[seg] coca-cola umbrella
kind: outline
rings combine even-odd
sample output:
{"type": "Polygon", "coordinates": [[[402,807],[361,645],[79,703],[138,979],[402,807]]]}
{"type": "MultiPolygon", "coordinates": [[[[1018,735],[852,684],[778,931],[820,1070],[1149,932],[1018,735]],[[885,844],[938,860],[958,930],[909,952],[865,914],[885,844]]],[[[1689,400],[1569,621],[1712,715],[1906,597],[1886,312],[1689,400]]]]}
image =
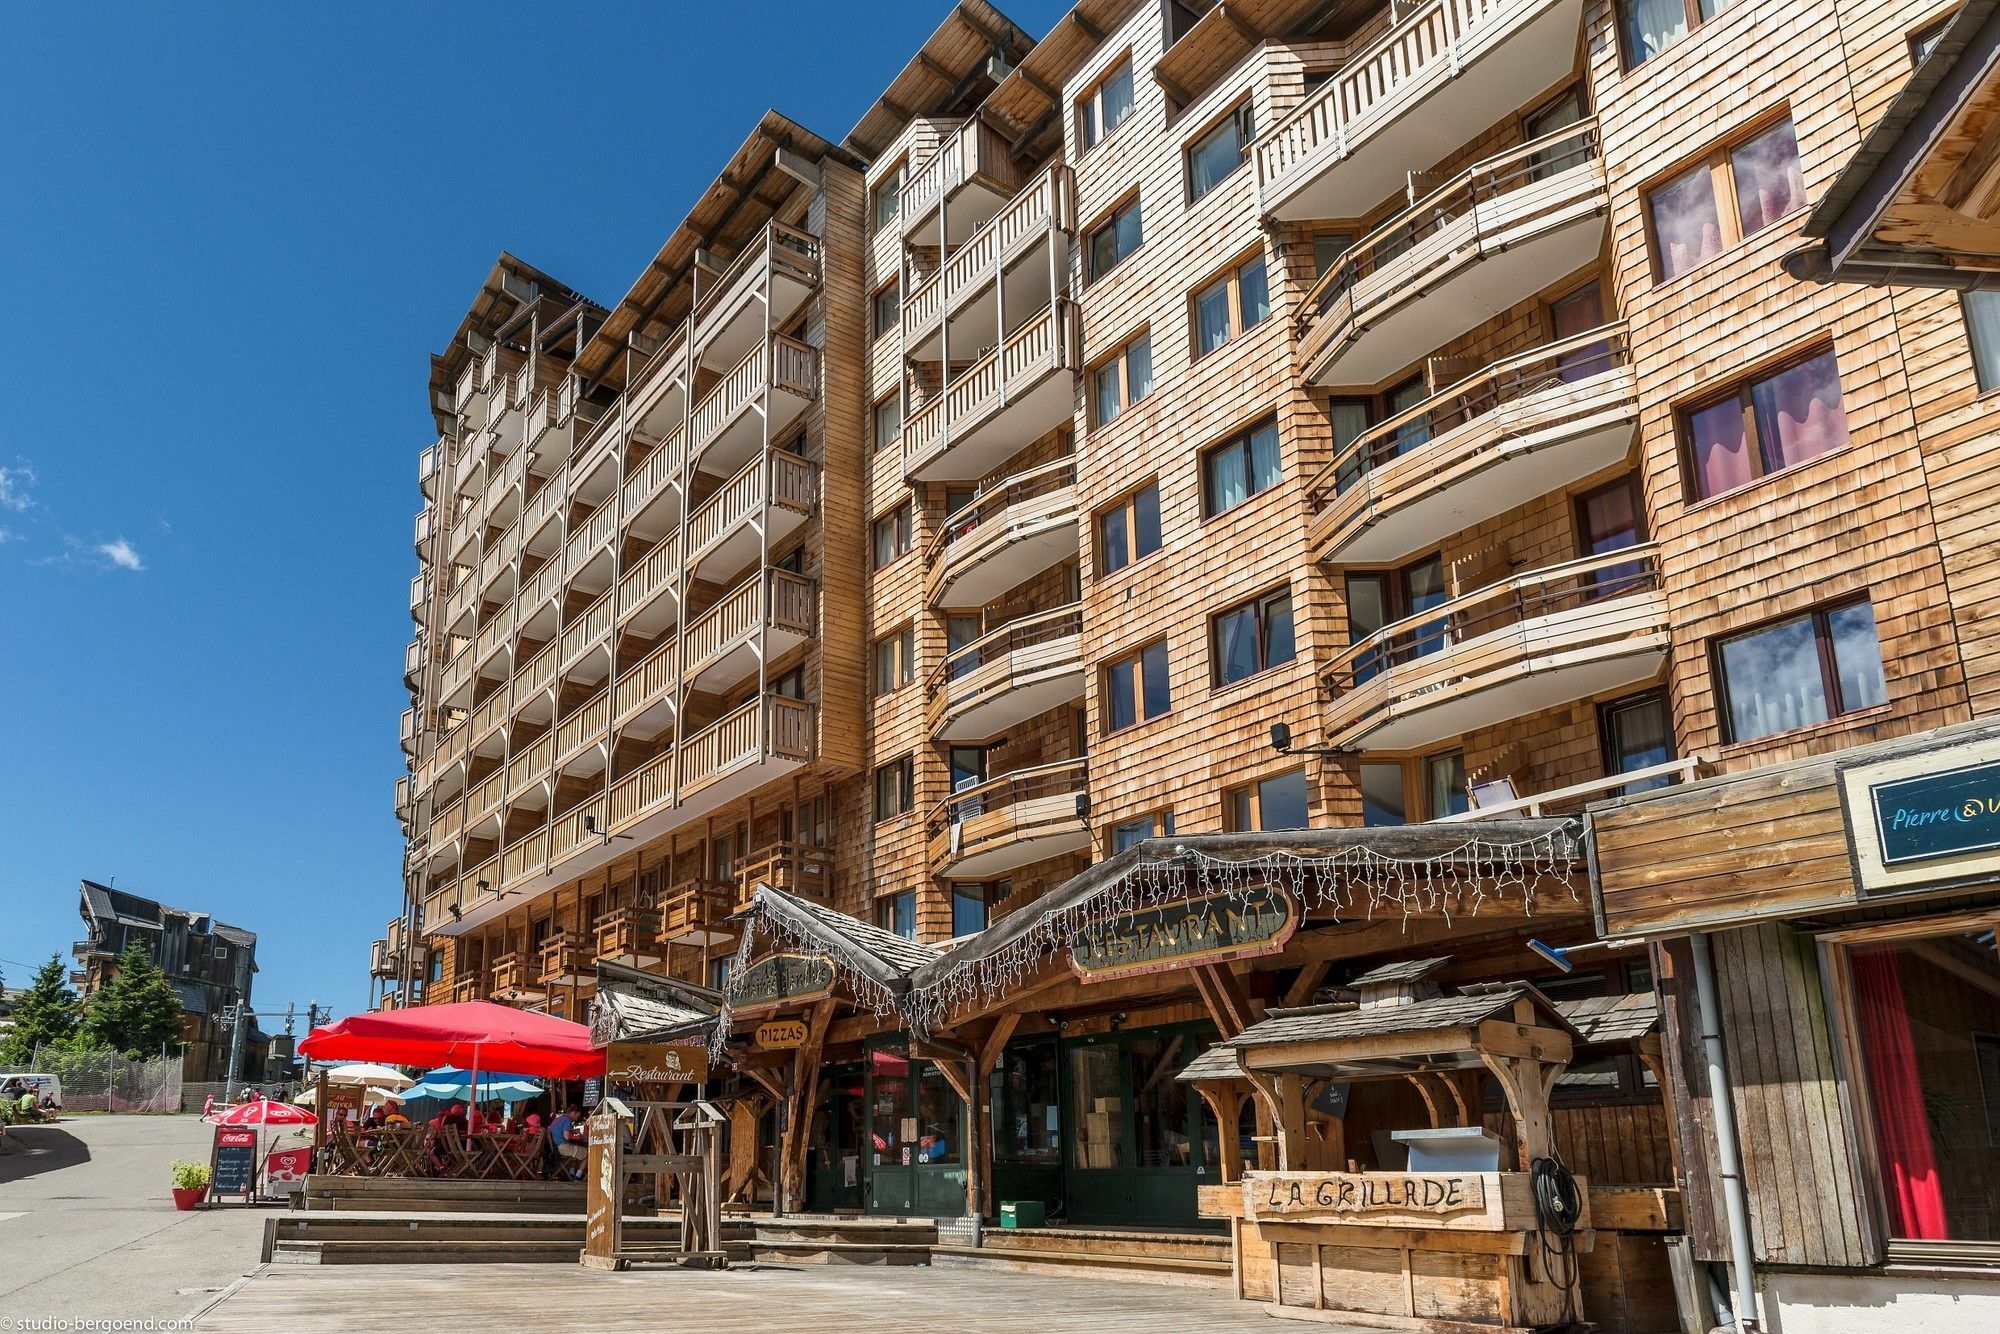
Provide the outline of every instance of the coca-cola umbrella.
{"type": "Polygon", "coordinates": [[[261,1171],[266,1162],[263,1131],[268,1127],[296,1128],[318,1124],[317,1115],[301,1107],[282,1102],[274,1102],[261,1095],[253,1099],[218,1111],[202,1118],[219,1126],[255,1128],[258,1132],[256,1161],[261,1171]]]}

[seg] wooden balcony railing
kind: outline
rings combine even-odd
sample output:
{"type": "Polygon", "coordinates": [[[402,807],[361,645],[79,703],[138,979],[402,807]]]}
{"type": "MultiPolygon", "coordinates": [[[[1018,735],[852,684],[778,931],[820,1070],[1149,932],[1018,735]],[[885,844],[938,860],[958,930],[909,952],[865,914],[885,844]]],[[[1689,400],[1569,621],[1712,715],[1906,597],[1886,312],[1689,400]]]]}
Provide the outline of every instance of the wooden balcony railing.
{"type": "Polygon", "coordinates": [[[815,631],[815,584],[811,579],[785,570],[767,568],[749,578],[690,625],[685,633],[686,669],[691,676],[713,658],[760,628],[774,628],[809,636],[815,631]]]}
{"type": "Polygon", "coordinates": [[[524,541],[538,532],[540,528],[560,511],[567,497],[566,481],[560,476],[552,478],[527,500],[517,525],[524,541]]]}
{"type": "Polygon", "coordinates": [[[707,395],[696,410],[690,435],[692,454],[699,456],[731,420],[747,409],[765,389],[767,374],[771,386],[810,400],[817,392],[817,350],[785,335],[773,334],[768,345],[753,348],[707,395]]]}
{"type": "Polygon", "coordinates": [[[956,130],[944,136],[930,155],[917,165],[901,193],[900,208],[902,228],[906,234],[921,225],[926,215],[967,183],[979,182],[997,194],[1012,195],[1022,184],[1006,138],[977,116],[964,121],[956,130]]]}
{"type": "Polygon", "coordinates": [[[687,546],[692,564],[739,525],[757,513],[767,493],[772,506],[784,506],[802,514],[810,514],[817,490],[817,471],[811,463],[786,451],[773,450],[761,458],[753,458],[700,506],[687,521],[687,546]]]}
{"type": "Polygon", "coordinates": [[[608,793],[601,792],[554,819],[549,830],[551,862],[558,861],[586,845],[601,842],[607,829],[608,793]]]}
{"type": "Polygon", "coordinates": [[[658,905],[659,939],[667,943],[689,940],[695,943],[705,943],[728,932],[730,928],[727,918],[736,908],[737,892],[735,885],[703,879],[682,882],[662,892],[658,905]]]}
{"type": "Polygon", "coordinates": [[[933,863],[952,857],[953,826],[959,826],[955,856],[960,859],[996,845],[1031,839],[1051,832],[1077,829],[1085,824],[1078,800],[1087,794],[1087,769],[1085,760],[1077,758],[1015,771],[959,789],[932,808],[925,822],[933,863]]]}
{"type": "Polygon", "coordinates": [[[495,770],[471,789],[466,800],[466,824],[470,825],[490,815],[499,809],[505,798],[507,783],[507,772],[504,767],[495,770]]]}
{"type": "Polygon", "coordinates": [[[1436,817],[1434,822],[1466,822],[1509,816],[1539,818],[1554,813],[1566,813],[1579,810],[1589,802],[1661,786],[1694,781],[1704,764],[1697,756],[1644,767],[1537,793],[1489,806],[1477,806],[1459,813],[1436,817]]]}
{"type": "Polygon", "coordinates": [[[619,617],[628,615],[662,592],[675,587],[680,565],[678,536],[670,535],[660,542],[620,578],[617,591],[619,617]]]}
{"type": "Polygon", "coordinates": [[[751,700],[682,742],[681,789],[685,796],[742,765],[771,757],[807,763],[812,757],[813,737],[812,706],[804,701],[772,694],[751,700]]]}
{"type": "Polygon", "coordinates": [[[1081,604],[1074,603],[1007,622],[952,653],[928,673],[925,686],[930,723],[934,731],[950,717],[996,699],[1023,684],[1047,676],[1051,668],[1068,669],[1080,665],[1081,604]]]}
{"type": "Polygon", "coordinates": [[[655,649],[644,660],[617,676],[615,688],[614,717],[622,722],[638,709],[669,694],[678,680],[679,655],[677,643],[670,638],[655,649]]]}
{"type": "Polygon", "coordinates": [[[912,343],[971,290],[996,276],[1002,263],[1013,254],[1025,238],[1054,231],[1073,231],[1074,187],[1070,167],[1058,163],[1031,180],[1014,198],[970,235],[927,280],[913,289],[901,307],[906,340],[912,343]]]}
{"type": "Polygon", "coordinates": [[[612,592],[608,589],[563,629],[560,638],[559,662],[564,668],[570,665],[586,651],[600,644],[607,634],[613,619],[614,599],[612,592]]]}
{"type": "Polygon", "coordinates": [[[1068,299],[1060,299],[1020,328],[1001,345],[963,371],[905,422],[903,437],[906,471],[925,466],[950,446],[952,435],[968,434],[1057,369],[1075,368],[1074,310],[1068,299]]]}
{"type": "Polygon", "coordinates": [[[616,832],[655,810],[671,804],[674,796],[674,753],[669,750],[654,757],[615,783],[608,795],[609,827],[616,832]]]}
{"type": "Polygon", "coordinates": [[[587,948],[587,943],[581,935],[565,931],[557,931],[544,940],[539,952],[539,979],[545,985],[562,984],[587,974],[592,966],[592,956],[587,948]]]}
{"type": "Polygon", "coordinates": [[[754,289],[762,280],[762,274],[752,277],[753,271],[764,268],[781,272],[807,287],[816,287],[819,281],[821,248],[819,239],[810,233],[775,220],[767,223],[760,237],[746,243],[722,275],[707,287],[704,297],[692,313],[698,346],[704,346],[711,334],[710,317],[726,307],[735,306],[741,288],[754,289]]]}
{"type": "Polygon", "coordinates": [[[826,903],[831,903],[834,861],[831,849],[784,841],[755,851],[738,860],[736,871],[738,903],[744,906],[758,885],[767,885],[791,894],[826,903]]]}
{"type": "Polygon", "coordinates": [[[564,565],[567,573],[573,575],[583,569],[588,562],[610,539],[616,529],[619,497],[614,493],[599,504],[573,532],[565,546],[564,565]]]}
{"type": "Polygon", "coordinates": [[[623,511],[629,515],[639,513],[679,472],[685,428],[677,424],[672,431],[623,483],[623,511]]]}
{"type": "Polygon", "coordinates": [[[512,884],[539,873],[548,862],[548,829],[542,828],[531,832],[507,847],[503,852],[500,861],[501,884],[512,884]]]}
{"type": "Polygon", "coordinates": [[[492,962],[491,969],[493,993],[497,996],[505,996],[530,990],[527,962],[521,954],[511,951],[495,958],[492,962]]]}
{"type": "Polygon", "coordinates": [[[556,728],[555,758],[559,763],[589,745],[606,739],[611,715],[611,692],[607,689],[600,691],[570,714],[558,721],[556,728]]]}
{"type": "Polygon", "coordinates": [[[513,682],[512,692],[516,703],[522,703],[549,686],[555,677],[559,647],[555,642],[542,645],[517,672],[513,682]]]}
{"type": "Polygon", "coordinates": [[[629,963],[660,957],[660,913],[652,908],[622,907],[598,916],[594,925],[597,955],[601,959],[629,963]]]}
{"type": "Polygon", "coordinates": [[[946,517],[926,547],[925,560],[930,597],[935,601],[940,589],[962,571],[1004,550],[1018,535],[1064,521],[1074,525],[1076,518],[1076,460],[1065,458],[1016,473],[980,492],[971,502],[946,517]]]}

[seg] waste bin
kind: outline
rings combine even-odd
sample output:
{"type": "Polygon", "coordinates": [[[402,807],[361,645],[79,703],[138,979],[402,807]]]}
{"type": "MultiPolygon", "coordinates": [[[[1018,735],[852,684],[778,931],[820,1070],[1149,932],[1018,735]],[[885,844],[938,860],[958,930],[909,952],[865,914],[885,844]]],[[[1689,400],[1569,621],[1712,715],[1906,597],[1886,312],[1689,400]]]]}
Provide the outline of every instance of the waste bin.
{"type": "Polygon", "coordinates": [[[1003,1229],[1034,1228],[1046,1226],[1045,1202],[1038,1200],[1002,1202],[1000,1208],[1000,1224],[1003,1229]]]}

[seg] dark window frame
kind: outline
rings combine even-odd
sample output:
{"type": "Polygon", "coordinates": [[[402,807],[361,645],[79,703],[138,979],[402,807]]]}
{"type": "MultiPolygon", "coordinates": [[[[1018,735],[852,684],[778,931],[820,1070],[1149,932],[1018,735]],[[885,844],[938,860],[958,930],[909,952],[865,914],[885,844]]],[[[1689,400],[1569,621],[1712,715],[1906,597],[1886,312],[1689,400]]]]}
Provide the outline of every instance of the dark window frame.
{"type": "Polygon", "coordinates": [[[1190,363],[1196,363],[1225,349],[1250,331],[1270,320],[1276,309],[1271,294],[1269,259],[1264,248],[1260,245],[1193,289],[1187,300],[1190,363]],[[1202,301],[1218,288],[1223,288],[1228,327],[1215,347],[1204,349],[1201,345],[1200,312],[1202,301]],[[1244,275],[1253,266],[1262,270],[1264,313],[1253,320],[1247,318],[1244,306],[1244,275]]]}
{"type": "Polygon", "coordinates": [[[1145,245],[1144,219],[1141,193],[1135,190],[1107,208],[1097,223],[1086,230],[1084,237],[1084,264],[1086,286],[1101,281],[1119,268],[1145,245]],[[1129,212],[1136,218],[1138,238],[1131,248],[1115,255],[1101,268],[1097,265],[1096,250],[1098,237],[1107,233],[1116,236],[1118,226],[1129,212]]]}
{"type": "Polygon", "coordinates": [[[1284,482],[1283,435],[1276,413],[1269,411],[1202,449],[1199,455],[1201,498],[1204,522],[1239,510],[1261,495],[1277,489],[1284,482]],[[1226,507],[1214,507],[1214,489],[1211,484],[1211,469],[1215,460],[1226,451],[1241,446],[1246,490],[1241,499],[1226,507]],[[1260,487],[1254,485],[1253,457],[1250,447],[1251,439],[1268,425],[1277,436],[1277,473],[1269,483],[1260,487]]]}
{"type": "Polygon", "coordinates": [[[1208,627],[1211,687],[1215,690],[1230,689],[1298,661],[1297,626],[1297,608],[1292,599],[1292,586],[1287,582],[1225,607],[1210,616],[1208,627]],[[1255,619],[1258,664],[1254,670],[1234,679],[1224,679],[1223,672],[1226,655],[1221,640],[1221,627],[1224,620],[1246,610],[1251,610],[1255,619]],[[1273,661],[1270,655],[1270,610],[1280,598],[1286,600],[1292,619],[1292,651],[1291,656],[1273,661]]]}
{"type": "Polygon", "coordinates": [[[876,766],[872,773],[871,808],[872,823],[879,824],[909,814],[914,808],[914,756],[906,754],[876,766]],[[889,791],[891,809],[883,810],[884,782],[886,778],[894,785],[889,791]]]}
{"type": "Polygon", "coordinates": [[[877,341],[901,326],[901,292],[899,279],[892,278],[875,290],[870,299],[870,306],[872,337],[877,341]]]}
{"type": "MultiPolygon", "coordinates": [[[[1832,614],[1867,604],[1873,613],[1872,599],[1864,594],[1819,603],[1807,609],[1769,618],[1742,629],[1712,636],[1706,646],[1713,686],[1718,732],[1724,745],[1753,743],[1836,722],[1843,718],[1889,705],[1890,701],[1847,707],[1842,695],[1830,624],[1832,614]],[[1726,645],[1772,631],[1780,627],[1806,618],[1811,621],[1816,659],[1821,673],[1821,691],[1828,707],[1825,719],[1747,737],[1736,736],[1728,677],[1722,653],[1726,645]]],[[[1885,696],[1889,685],[1886,660],[1883,671],[1885,696]]],[[[1879,618],[1876,623],[1878,656],[1881,642],[1879,618]]]]}
{"type": "Polygon", "coordinates": [[[913,551],[913,509],[910,501],[905,500],[885,514],[877,517],[870,526],[870,551],[873,569],[879,572],[913,551]],[[885,526],[891,535],[890,550],[885,558],[881,541],[885,526]]]}
{"type": "MultiPolygon", "coordinates": [[[[1769,479],[1844,453],[1852,444],[1828,450],[1800,462],[1770,470],[1763,440],[1757,426],[1754,393],[1756,387],[1824,356],[1833,356],[1836,387],[1843,385],[1838,353],[1830,335],[1766,362],[1725,382],[1722,386],[1675,404],[1673,416],[1684,494],[1688,505],[1697,505],[1748,492],[1769,479]],[[1757,468],[1750,480],[1734,487],[1710,493],[1703,493],[1692,420],[1700,413],[1736,398],[1743,414],[1747,457],[1757,468]]],[[[1844,424],[1847,407],[1843,391],[1841,409],[1844,424]]]]}
{"type": "Polygon", "coordinates": [[[1184,141],[1181,154],[1185,204],[1191,207],[1220,188],[1251,162],[1256,137],[1254,97],[1246,93],[1240,100],[1214,118],[1198,133],[1184,141]],[[1194,155],[1209,141],[1225,131],[1233,129],[1237,135],[1239,156],[1235,165],[1215,178],[1206,190],[1196,193],[1194,177],[1194,155]]]}
{"type": "Polygon", "coordinates": [[[1131,334],[1089,368],[1086,377],[1088,420],[1092,430],[1108,426],[1150,396],[1154,382],[1149,325],[1131,334]],[[1107,371],[1115,369],[1118,377],[1118,409],[1106,417],[1100,410],[1098,389],[1100,377],[1107,371]],[[1147,390],[1135,397],[1132,391],[1131,356],[1142,344],[1146,350],[1147,390]]]}

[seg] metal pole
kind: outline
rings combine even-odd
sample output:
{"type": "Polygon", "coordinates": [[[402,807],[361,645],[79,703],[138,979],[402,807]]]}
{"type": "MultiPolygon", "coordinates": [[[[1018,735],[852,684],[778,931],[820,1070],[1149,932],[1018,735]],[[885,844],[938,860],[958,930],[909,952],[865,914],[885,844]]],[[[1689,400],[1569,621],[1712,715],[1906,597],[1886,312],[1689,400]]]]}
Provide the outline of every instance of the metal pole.
{"type": "Polygon", "coordinates": [[[1712,957],[1706,933],[1692,932],[1690,938],[1700,1012],[1700,1026],[1716,1137],[1735,1287],[1735,1324],[1741,1332],[1759,1329],[1746,1191],[1733,1102],[1733,1090],[1725,1059],[1712,957]]]}
{"type": "Polygon", "coordinates": [[[226,1080],[225,1101],[232,1100],[239,1076],[242,1041],[242,1031],[247,1005],[239,1001],[232,1008],[228,1017],[233,1023],[230,1042],[230,1052],[226,1080]]]}

